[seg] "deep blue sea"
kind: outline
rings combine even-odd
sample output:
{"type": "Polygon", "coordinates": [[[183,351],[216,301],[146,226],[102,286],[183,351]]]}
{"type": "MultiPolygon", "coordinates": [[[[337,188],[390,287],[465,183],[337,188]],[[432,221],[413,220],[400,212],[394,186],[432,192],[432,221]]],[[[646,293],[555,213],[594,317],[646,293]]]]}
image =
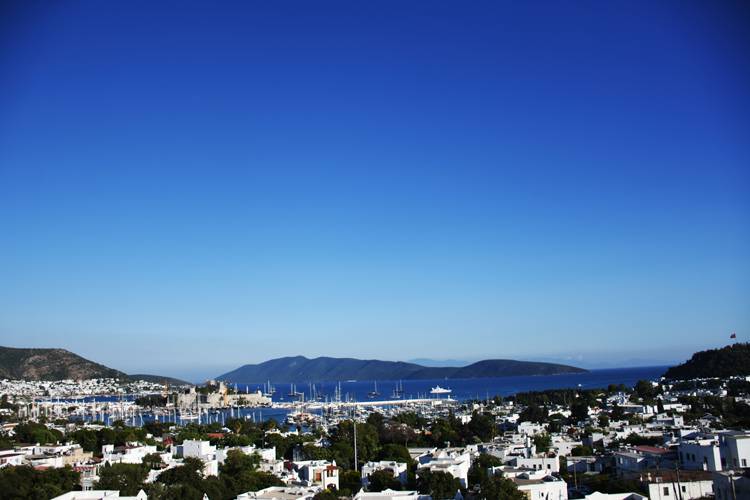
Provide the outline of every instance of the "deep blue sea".
{"type": "MultiPolygon", "coordinates": [[[[667,370],[666,366],[642,367],[592,370],[586,373],[545,376],[522,376],[487,378],[455,379],[396,380],[340,381],[317,382],[313,384],[306,382],[295,383],[295,391],[304,393],[305,400],[309,400],[313,391],[323,399],[332,400],[337,384],[341,383],[341,396],[343,400],[362,401],[391,400],[394,388],[402,383],[404,399],[411,398],[430,397],[430,389],[438,385],[452,390],[451,397],[458,400],[481,399],[497,395],[507,396],[518,392],[565,388],[605,388],[610,384],[624,384],[631,387],[639,380],[656,380],[667,370]],[[370,397],[369,393],[374,391],[376,382],[379,396],[370,397]]],[[[291,384],[275,384],[271,381],[275,388],[274,401],[293,401],[291,384]]],[[[264,390],[264,384],[239,384],[238,389],[244,391],[264,390]]]]}
{"type": "MultiPolygon", "coordinates": [[[[458,400],[481,399],[497,395],[506,396],[520,392],[564,388],[605,388],[610,384],[623,384],[631,388],[638,380],[657,380],[666,370],[667,366],[590,370],[586,373],[548,376],[531,376],[461,379],[350,381],[317,382],[313,385],[307,381],[294,384],[294,391],[304,393],[305,400],[310,400],[313,391],[319,396],[321,401],[332,400],[339,383],[341,388],[341,400],[359,402],[393,400],[392,392],[399,384],[403,389],[403,399],[436,397],[430,394],[430,389],[438,385],[451,390],[451,397],[458,400]],[[377,381],[378,396],[372,396],[377,381]]],[[[241,417],[258,421],[273,418],[282,422],[290,410],[286,408],[233,408],[202,414],[200,423],[223,421],[231,417],[241,417]]],[[[276,389],[273,401],[288,402],[295,400],[291,395],[292,384],[274,384],[276,389]]],[[[160,417],[149,414],[125,422],[137,426],[160,417]]],[[[241,391],[264,390],[263,384],[239,384],[237,388],[241,391]]],[[[121,398],[114,396],[97,396],[85,399],[89,401],[116,401],[121,398]]],[[[87,415],[85,420],[91,420],[95,416],[87,415]]],[[[132,400],[134,396],[127,396],[122,399],[132,400]]],[[[104,421],[111,421],[108,414],[104,421]]],[[[177,417],[171,416],[170,421],[177,417]]]]}

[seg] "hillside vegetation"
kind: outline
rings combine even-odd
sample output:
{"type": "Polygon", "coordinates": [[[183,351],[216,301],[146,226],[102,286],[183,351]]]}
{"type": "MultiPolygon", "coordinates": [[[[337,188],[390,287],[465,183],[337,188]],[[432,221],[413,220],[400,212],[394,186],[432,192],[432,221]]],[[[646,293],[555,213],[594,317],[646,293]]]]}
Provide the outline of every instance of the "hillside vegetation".
{"type": "Polygon", "coordinates": [[[342,358],[322,357],[311,359],[301,356],[274,359],[258,364],[249,364],[219,376],[218,379],[244,383],[261,382],[269,379],[278,382],[327,381],[356,379],[361,380],[430,379],[449,378],[474,378],[535,375],[548,375],[568,373],[581,373],[587,371],[580,368],[558,364],[497,359],[480,361],[464,367],[427,367],[413,363],[376,360],[363,360],[351,358],[342,358]]]}
{"type": "Polygon", "coordinates": [[[11,379],[37,381],[42,380],[84,380],[98,378],[117,378],[125,381],[142,380],[157,383],[167,383],[173,385],[190,385],[189,382],[169,377],[143,374],[129,375],[123,372],[89,360],[67,350],[56,348],[13,348],[0,346],[0,379],[11,379]]]}
{"type": "Polygon", "coordinates": [[[64,349],[50,348],[20,348],[0,347],[0,378],[32,380],[55,380],[68,379],[81,380],[95,378],[123,378],[128,377],[125,373],[88,360],[64,349]]]}
{"type": "Polygon", "coordinates": [[[694,353],[690,360],[668,369],[664,377],[670,379],[683,379],[740,376],[750,375],[750,343],[737,343],[720,349],[707,350],[694,353]]]}

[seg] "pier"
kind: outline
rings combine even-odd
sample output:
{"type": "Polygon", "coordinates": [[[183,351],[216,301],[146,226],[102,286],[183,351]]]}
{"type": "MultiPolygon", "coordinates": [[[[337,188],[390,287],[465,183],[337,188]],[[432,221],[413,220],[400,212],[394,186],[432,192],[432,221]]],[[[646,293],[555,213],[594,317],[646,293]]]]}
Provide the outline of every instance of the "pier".
{"type": "Polygon", "coordinates": [[[458,401],[451,398],[440,399],[436,398],[415,398],[413,399],[378,400],[364,401],[321,402],[274,402],[272,406],[274,408],[288,409],[301,408],[317,408],[328,407],[332,408],[343,407],[361,407],[406,405],[417,404],[431,404],[454,403],[458,401]]]}

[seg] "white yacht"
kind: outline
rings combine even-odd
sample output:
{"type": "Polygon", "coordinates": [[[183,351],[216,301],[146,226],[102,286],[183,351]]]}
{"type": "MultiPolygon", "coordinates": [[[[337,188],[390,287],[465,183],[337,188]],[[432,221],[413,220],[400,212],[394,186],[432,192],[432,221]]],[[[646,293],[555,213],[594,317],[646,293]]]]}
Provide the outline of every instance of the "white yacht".
{"type": "Polygon", "coordinates": [[[431,389],[430,393],[438,395],[443,394],[449,394],[453,391],[452,390],[447,388],[443,388],[438,385],[437,386],[431,389]]]}

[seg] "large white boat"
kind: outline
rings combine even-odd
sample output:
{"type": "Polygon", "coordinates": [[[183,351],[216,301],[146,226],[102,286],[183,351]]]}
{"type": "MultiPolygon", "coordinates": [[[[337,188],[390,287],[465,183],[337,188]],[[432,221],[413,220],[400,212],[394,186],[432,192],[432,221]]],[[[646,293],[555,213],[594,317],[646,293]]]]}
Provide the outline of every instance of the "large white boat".
{"type": "Polygon", "coordinates": [[[430,393],[438,395],[443,394],[449,394],[453,391],[452,390],[447,388],[443,388],[438,385],[437,386],[431,389],[430,393]]]}

